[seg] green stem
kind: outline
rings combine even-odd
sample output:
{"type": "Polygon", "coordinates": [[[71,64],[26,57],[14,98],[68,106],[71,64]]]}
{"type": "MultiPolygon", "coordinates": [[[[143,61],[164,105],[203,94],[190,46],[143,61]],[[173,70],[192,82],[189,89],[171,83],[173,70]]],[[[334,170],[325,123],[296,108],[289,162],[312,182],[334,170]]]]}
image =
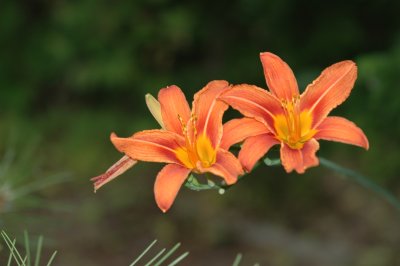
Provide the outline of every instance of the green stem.
{"type": "MultiPolygon", "coordinates": [[[[325,167],[353,180],[362,186],[374,192],[379,195],[400,211],[400,200],[387,190],[372,181],[367,177],[358,173],[358,172],[352,170],[339,165],[327,159],[319,157],[320,164],[325,167]]],[[[198,181],[197,178],[192,175],[191,174],[185,183],[186,187],[193,190],[198,191],[216,189],[222,194],[225,190],[229,188],[230,186],[223,183],[219,184],[216,184],[207,178],[208,181],[207,184],[203,184],[198,181]]],[[[273,159],[266,157],[263,161],[266,165],[271,167],[276,166],[281,164],[280,159],[273,159]]],[[[252,169],[254,170],[259,164],[259,163],[252,169]]],[[[243,178],[245,176],[241,176],[239,179],[243,178]]]]}
{"type": "Polygon", "coordinates": [[[362,175],[354,171],[347,168],[341,166],[327,159],[319,157],[320,163],[323,166],[336,172],[352,179],[364,187],[371,190],[376,193],[382,197],[395,207],[400,212],[400,201],[392,194],[388,191],[382,187],[378,185],[365,176],[362,175]]]}

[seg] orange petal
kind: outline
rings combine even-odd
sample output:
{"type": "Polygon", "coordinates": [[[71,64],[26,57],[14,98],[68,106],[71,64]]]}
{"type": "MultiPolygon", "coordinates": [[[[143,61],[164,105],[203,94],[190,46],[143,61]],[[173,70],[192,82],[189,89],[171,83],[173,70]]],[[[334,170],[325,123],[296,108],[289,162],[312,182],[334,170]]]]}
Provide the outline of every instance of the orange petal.
{"type": "Polygon", "coordinates": [[[282,143],[281,148],[281,158],[282,164],[288,173],[295,170],[299,173],[304,173],[307,168],[319,165],[319,161],[316,156],[316,152],[319,148],[319,143],[315,139],[311,139],[311,140],[305,143],[302,149],[292,149],[286,144],[282,143]]]}
{"type": "Polygon", "coordinates": [[[316,135],[314,137],[317,139],[321,139],[333,141],[341,142],[358,146],[362,147],[369,150],[369,143],[367,138],[361,129],[352,122],[344,118],[340,117],[326,117],[321,123],[318,127],[316,135]]]}
{"type": "Polygon", "coordinates": [[[285,99],[291,101],[293,97],[298,96],[299,94],[297,82],[293,73],[291,69],[281,58],[274,54],[267,52],[260,54],[260,58],[263,66],[265,78],[267,83],[268,87],[273,94],[280,99],[285,99]]]}
{"type": "Polygon", "coordinates": [[[270,148],[276,144],[279,144],[279,141],[269,134],[264,134],[256,136],[250,137],[245,140],[239,153],[239,159],[244,169],[248,172],[252,170],[257,161],[261,158],[268,152],[270,148]]]}
{"type": "Polygon", "coordinates": [[[283,143],[281,145],[281,153],[280,151],[282,165],[284,166],[285,170],[289,173],[295,170],[299,173],[304,173],[303,161],[302,154],[301,150],[297,149],[292,149],[287,145],[283,143]]]}
{"type": "Polygon", "coordinates": [[[265,124],[251,118],[242,118],[240,119],[233,119],[229,121],[223,125],[223,135],[220,146],[223,149],[228,150],[232,145],[240,142],[244,140],[249,137],[269,132],[265,124]]]}
{"type": "Polygon", "coordinates": [[[200,169],[204,171],[210,172],[215,175],[222,177],[228,185],[234,184],[237,180],[238,176],[244,173],[241,165],[238,159],[231,153],[223,149],[219,149],[217,153],[217,157],[215,165],[214,163],[210,168],[200,169]]]}
{"type": "Polygon", "coordinates": [[[128,138],[123,138],[117,137],[114,132],[111,135],[111,140],[114,145],[119,151],[124,153],[135,160],[154,162],[176,163],[180,163],[176,156],[176,150],[181,147],[184,147],[185,143],[183,137],[171,131],[159,130],[146,130],[137,133],[128,138]]]}
{"type": "Polygon", "coordinates": [[[302,149],[303,162],[304,170],[305,170],[310,167],[313,167],[319,165],[319,160],[317,156],[316,157],[316,152],[318,151],[320,146],[319,145],[318,141],[314,139],[312,139],[307,142],[304,145],[302,149]]]}
{"type": "Polygon", "coordinates": [[[253,85],[241,84],[242,85],[237,85],[228,90],[220,96],[220,99],[227,103],[235,109],[236,109],[240,112],[245,116],[253,118],[265,123],[267,127],[270,132],[275,132],[274,127],[274,118],[277,114],[281,114],[282,110],[280,102],[277,98],[265,90],[253,85]]]}
{"type": "Polygon", "coordinates": [[[154,185],[154,189],[155,199],[158,206],[164,213],[170,208],[174,201],[176,197],[179,190],[190,172],[190,170],[182,166],[175,164],[169,164],[165,166],[158,174],[154,185]]]}
{"type": "Polygon", "coordinates": [[[182,126],[186,124],[189,119],[190,115],[190,109],[187,101],[184,94],[179,87],[174,85],[161,89],[158,94],[158,99],[160,103],[163,122],[166,130],[169,130],[181,135],[182,135],[182,126]]]}
{"type": "Polygon", "coordinates": [[[313,121],[312,125],[314,129],[319,125],[332,109],[339,105],[347,99],[352,89],[357,76],[357,68],[354,62],[350,61],[342,61],[331,66],[325,69],[317,79],[313,81],[313,83],[309,85],[301,97],[301,111],[308,110],[313,114],[313,121]]]}
{"type": "Polygon", "coordinates": [[[216,80],[210,82],[201,90],[195,94],[192,108],[194,116],[197,119],[196,124],[197,135],[204,133],[208,136],[214,148],[218,146],[222,136],[223,130],[222,123],[222,119],[223,113],[227,110],[228,106],[226,103],[217,100],[218,96],[229,87],[229,83],[226,81],[220,80],[216,80]]]}
{"type": "Polygon", "coordinates": [[[137,163],[137,161],[132,159],[128,156],[125,155],[108,169],[104,174],[91,178],[91,181],[95,182],[94,183],[94,188],[95,192],[101,187],[107,183],[111,181],[132,167],[137,163]]]}

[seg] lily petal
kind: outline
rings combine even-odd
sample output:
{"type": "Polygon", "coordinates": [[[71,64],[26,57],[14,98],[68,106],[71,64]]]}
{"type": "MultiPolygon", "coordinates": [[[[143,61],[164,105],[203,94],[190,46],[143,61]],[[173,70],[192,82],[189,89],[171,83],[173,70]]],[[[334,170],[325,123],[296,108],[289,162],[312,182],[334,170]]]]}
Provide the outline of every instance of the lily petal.
{"type": "Polygon", "coordinates": [[[331,116],[324,119],[318,127],[316,135],[315,134],[315,139],[321,139],[340,142],[353,145],[359,146],[369,150],[369,144],[368,140],[363,131],[352,122],[344,118],[340,117],[335,117],[331,116]]]}
{"type": "Polygon", "coordinates": [[[274,117],[278,114],[282,113],[281,103],[277,98],[267,91],[256,86],[252,85],[244,84],[234,86],[221,95],[219,98],[240,112],[245,116],[249,117],[254,118],[264,123],[270,132],[275,132],[274,127],[274,117]]]}
{"type": "Polygon", "coordinates": [[[176,197],[179,190],[183,184],[191,170],[176,164],[169,164],[165,166],[158,174],[154,185],[154,189],[155,199],[158,206],[164,213],[170,208],[174,201],[176,197]]]}
{"type": "Polygon", "coordinates": [[[222,119],[223,113],[227,110],[228,106],[226,103],[217,100],[218,96],[228,88],[229,88],[229,82],[222,80],[216,80],[210,82],[201,90],[194,95],[194,99],[192,108],[193,110],[193,114],[196,120],[196,125],[197,135],[204,133],[210,140],[214,148],[218,146],[220,141],[222,137],[223,130],[222,123],[222,119]]]}
{"type": "Polygon", "coordinates": [[[239,159],[244,169],[248,172],[252,170],[257,161],[265,155],[273,145],[279,144],[279,141],[269,134],[261,134],[261,135],[250,137],[245,140],[239,153],[239,159]]]}
{"type": "Polygon", "coordinates": [[[304,145],[302,149],[303,162],[304,170],[305,170],[308,168],[313,167],[319,165],[319,160],[317,156],[316,157],[316,152],[318,151],[320,146],[319,145],[318,141],[314,139],[312,139],[307,142],[304,145]]]}
{"type": "Polygon", "coordinates": [[[223,125],[223,135],[220,146],[223,149],[227,150],[234,144],[241,142],[247,138],[269,132],[265,124],[251,118],[243,118],[239,119],[233,119],[229,121],[223,125]]]}
{"type": "Polygon", "coordinates": [[[104,185],[117,177],[125,172],[132,167],[137,163],[137,161],[132,159],[128,156],[125,155],[108,169],[104,174],[91,178],[91,181],[95,182],[94,183],[94,188],[95,192],[104,185]]]}
{"type": "Polygon", "coordinates": [[[152,162],[180,163],[176,155],[176,150],[181,147],[184,147],[185,143],[183,137],[171,131],[159,130],[146,130],[137,133],[130,137],[126,138],[121,138],[112,133],[110,137],[113,144],[119,151],[124,153],[133,159],[136,160],[152,162]]]}
{"type": "Polygon", "coordinates": [[[302,154],[301,150],[297,149],[292,149],[287,145],[283,143],[281,145],[281,152],[280,150],[282,164],[286,171],[287,172],[289,173],[295,170],[299,173],[304,173],[304,168],[302,162],[303,161],[302,154]]]}
{"type": "Polygon", "coordinates": [[[312,127],[317,128],[318,126],[329,113],[333,109],[347,99],[355,82],[357,75],[357,68],[354,62],[347,60],[335,64],[325,69],[317,79],[312,84],[308,85],[305,91],[301,96],[301,110],[303,111],[307,110],[312,113],[313,117],[312,127]]]}
{"type": "Polygon", "coordinates": [[[161,89],[158,94],[158,99],[160,103],[161,109],[162,119],[166,130],[169,130],[181,135],[182,135],[182,127],[186,124],[190,117],[190,110],[189,105],[183,93],[179,87],[174,85],[161,89]]]}
{"type": "Polygon", "coordinates": [[[292,149],[286,144],[282,143],[281,148],[281,158],[282,164],[287,172],[289,173],[294,170],[299,173],[304,173],[307,168],[319,165],[319,161],[316,156],[316,152],[319,148],[319,143],[315,139],[311,139],[311,140],[305,143],[302,149],[292,149]]]}
{"type": "Polygon", "coordinates": [[[263,66],[265,78],[267,83],[268,87],[273,94],[280,99],[284,99],[290,101],[295,97],[299,95],[298,85],[292,70],[281,58],[274,54],[268,52],[260,53],[260,58],[263,66]]]}
{"type": "Polygon", "coordinates": [[[238,159],[231,153],[222,149],[218,149],[216,163],[208,168],[202,169],[200,170],[210,172],[213,174],[222,177],[228,185],[232,185],[232,184],[236,183],[238,176],[244,173],[241,165],[238,159]]]}

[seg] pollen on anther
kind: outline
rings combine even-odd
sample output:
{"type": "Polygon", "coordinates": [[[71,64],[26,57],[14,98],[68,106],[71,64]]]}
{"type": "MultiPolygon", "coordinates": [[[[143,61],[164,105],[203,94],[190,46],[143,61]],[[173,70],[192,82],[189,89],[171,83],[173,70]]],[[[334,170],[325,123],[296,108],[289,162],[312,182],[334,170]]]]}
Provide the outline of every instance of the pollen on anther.
{"type": "Polygon", "coordinates": [[[177,115],[181,125],[182,131],[184,133],[185,133],[187,129],[185,124],[181,116],[179,114],[177,115]]]}

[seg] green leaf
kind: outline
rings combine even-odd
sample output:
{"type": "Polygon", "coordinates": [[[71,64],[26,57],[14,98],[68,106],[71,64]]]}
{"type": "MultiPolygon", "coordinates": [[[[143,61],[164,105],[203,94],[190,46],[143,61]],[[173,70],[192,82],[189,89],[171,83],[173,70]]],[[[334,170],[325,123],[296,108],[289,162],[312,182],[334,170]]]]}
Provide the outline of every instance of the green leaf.
{"type": "MultiPolygon", "coordinates": [[[[9,249],[10,253],[10,254],[7,265],[10,266],[13,258],[16,263],[20,266],[31,266],[31,262],[32,260],[30,250],[30,244],[28,232],[24,231],[24,237],[26,256],[23,258],[18,250],[15,245],[16,245],[16,240],[11,241],[11,240],[7,234],[3,231],[0,233],[9,249]]],[[[37,248],[36,253],[35,266],[39,266],[40,258],[42,250],[43,242],[43,235],[38,238],[37,248]]],[[[46,265],[51,266],[52,263],[57,253],[55,250],[46,265]]]]}
{"type": "Polygon", "coordinates": [[[37,246],[35,261],[35,266],[39,266],[40,261],[41,253],[43,242],[43,236],[39,236],[37,246]]]}
{"type": "Polygon", "coordinates": [[[2,231],[1,234],[9,249],[14,258],[14,259],[18,265],[22,266],[23,265],[25,266],[25,263],[20,254],[15,246],[16,242],[16,239],[11,240],[7,234],[6,235],[5,231],[2,231]]]}
{"type": "Polygon", "coordinates": [[[237,255],[232,265],[233,266],[239,266],[240,263],[242,258],[242,254],[241,253],[237,254],[237,255]]]}
{"type": "Polygon", "coordinates": [[[167,259],[178,249],[181,244],[179,243],[178,243],[166,254],[155,264],[154,265],[154,266],[158,266],[160,265],[167,259]]]}
{"type": "Polygon", "coordinates": [[[24,234],[25,248],[27,260],[27,265],[31,266],[30,259],[30,249],[29,236],[26,230],[24,230],[24,234]]]}
{"type": "Polygon", "coordinates": [[[189,252],[186,252],[184,253],[168,265],[169,266],[174,266],[178,264],[180,262],[187,256],[189,255],[189,252]]]}
{"type": "Polygon", "coordinates": [[[46,266],[51,266],[52,263],[57,253],[57,251],[54,251],[48,262],[46,266]]]}
{"type": "Polygon", "coordinates": [[[140,255],[136,258],[136,260],[131,263],[130,266],[133,266],[146,254],[157,241],[158,240],[154,240],[140,255]]]}
{"type": "Polygon", "coordinates": [[[154,256],[145,266],[149,266],[153,264],[152,263],[158,259],[166,250],[164,247],[163,249],[154,256]]]}

